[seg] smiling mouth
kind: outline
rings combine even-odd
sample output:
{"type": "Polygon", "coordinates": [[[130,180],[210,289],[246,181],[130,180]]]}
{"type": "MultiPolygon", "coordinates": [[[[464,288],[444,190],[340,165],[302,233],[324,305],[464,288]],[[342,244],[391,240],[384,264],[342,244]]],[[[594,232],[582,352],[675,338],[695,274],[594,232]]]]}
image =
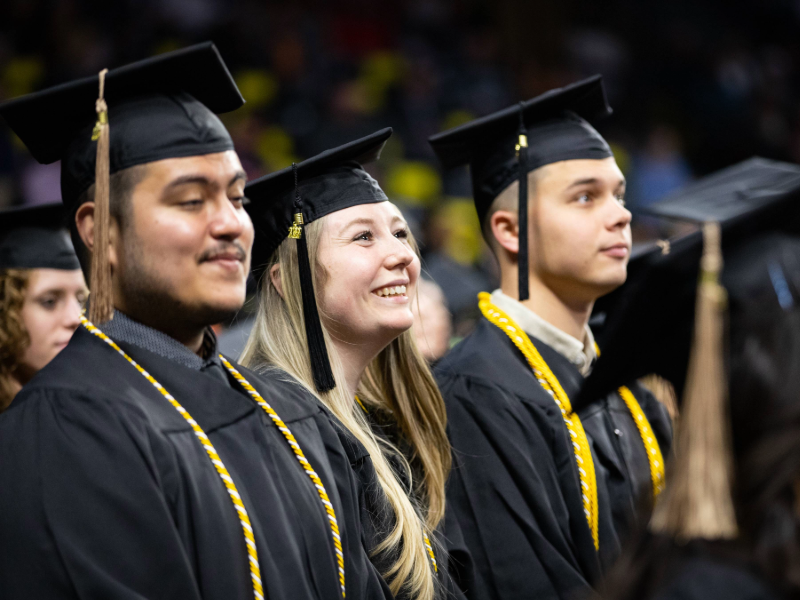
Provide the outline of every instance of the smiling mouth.
{"type": "Polygon", "coordinates": [[[383,297],[405,297],[407,289],[405,285],[401,285],[399,286],[388,286],[379,289],[373,292],[376,295],[383,297]]]}

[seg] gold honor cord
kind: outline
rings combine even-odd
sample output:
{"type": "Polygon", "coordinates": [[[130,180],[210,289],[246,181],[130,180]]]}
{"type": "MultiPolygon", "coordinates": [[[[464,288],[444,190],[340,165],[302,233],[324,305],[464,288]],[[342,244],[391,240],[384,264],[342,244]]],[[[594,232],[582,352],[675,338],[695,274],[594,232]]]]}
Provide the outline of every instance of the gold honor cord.
{"type": "MultiPolygon", "coordinates": [[[[627,406],[639,431],[649,463],[653,489],[653,500],[655,500],[663,490],[665,482],[665,468],[662,453],[658,442],[654,434],[651,426],[638,401],[628,387],[622,385],[617,391],[627,406]]],[[[598,356],[600,355],[600,349],[595,342],[595,349],[598,356]]]]}
{"type": "Polygon", "coordinates": [[[627,387],[623,386],[617,390],[631,412],[634,421],[638,429],[645,448],[650,466],[650,470],[653,487],[653,499],[655,500],[663,490],[665,482],[664,467],[664,463],[661,451],[648,420],[635,397],[627,387]]]}
{"type": "Polygon", "coordinates": [[[233,367],[231,363],[220,354],[219,357],[226,368],[237,381],[250,395],[255,401],[267,414],[284,436],[304,470],[313,483],[325,509],[329,522],[337,559],[342,597],[345,598],[345,581],[344,558],[338,525],[334,509],[323,483],[306,458],[299,444],[287,426],[281,419],[274,409],[269,405],[252,385],[233,367]]]}
{"type": "MultiPolygon", "coordinates": [[[[423,532],[424,542],[426,546],[434,572],[438,574],[438,567],[434,551],[427,532],[423,526],[423,532]]],[[[355,399],[356,401],[363,411],[364,413],[369,414],[367,409],[360,399],[356,394],[355,399]]]]}
{"type": "Polygon", "coordinates": [[[599,550],[598,519],[598,502],[596,476],[592,454],[582,423],[578,415],[572,411],[571,403],[562,386],[528,336],[508,315],[493,304],[488,293],[483,292],[478,295],[480,309],[485,318],[504,332],[522,353],[532,369],[537,380],[545,391],[549,393],[560,410],[572,442],[580,480],[584,510],[596,550],[599,550]]]}
{"type": "Polygon", "coordinates": [[[202,429],[186,410],[158,381],[128,355],[111,339],[88,320],[85,316],[81,316],[81,323],[88,331],[106,343],[124,358],[158,390],[164,397],[181,415],[189,423],[220,477],[238,514],[249,558],[249,564],[254,596],[258,600],[264,600],[263,590],[256,546],[252,528],[247,511],[231,477],[208,437],[202,429]]]}

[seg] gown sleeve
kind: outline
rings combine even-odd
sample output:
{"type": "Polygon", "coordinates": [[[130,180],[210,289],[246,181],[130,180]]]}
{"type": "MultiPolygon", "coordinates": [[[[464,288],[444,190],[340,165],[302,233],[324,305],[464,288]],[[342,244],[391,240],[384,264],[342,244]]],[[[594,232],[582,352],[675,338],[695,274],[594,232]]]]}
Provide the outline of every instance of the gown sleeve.
{"type": "Polygon", "coordinates": [[[14,405],[0,417],[0,529],[4,541],[0,545],[0,597],[9,600],[21,598],[144,599],[167,598],[200,599],[196,576],[177,531],[153,454],[170,451],[149,435],[143,418],[130,407],[63,391],[35,390],[20,395],[14,405]]]}

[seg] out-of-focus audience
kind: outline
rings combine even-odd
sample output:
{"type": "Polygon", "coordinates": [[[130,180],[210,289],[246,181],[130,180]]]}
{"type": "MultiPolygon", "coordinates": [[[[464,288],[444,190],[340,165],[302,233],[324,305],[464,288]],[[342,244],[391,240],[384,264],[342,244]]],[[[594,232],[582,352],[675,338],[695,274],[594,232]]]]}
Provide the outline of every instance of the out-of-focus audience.
{"type": "MultiPolygon", "coordinates": [[[[439,219],[448,198],[471,196],[466,171],[442,172],[426,141],[427,136],[599,71],[604,75],[615,114],[601,126],[631,184],[626,200],[634,212],[693,178],[756,153],[784,160],[800,161],[800,127],[797,29],[800,13],[792,2],[743,2],[734,11],[722,3],[681,1],[654,3],[614,0],[600,4],[584,1],[556,3],[513,0],[497,3],[469,3],[452,0],[301,2],[190,0],[100,3],[95,0],[9,0],[0,4],[0,101],[145,56],[209,39],[217,43],[248,103],[225,118],[244,166],[251,179],[388,125],[396,132],[373,174],[405,212],[417,235],[429,274],[442,286],[453,316],[456,337],[470,331],[476,289],[489,289],[495,278],[493,263],[481,245],[464,245],[464,229],[439,219]]],[[[0,207],[54,201],[59,199],[58,166],[39,166],[4,125],[0,123],[0,207]]],[[[666,234],[662,226],[643,217],[634,220],[635,241],[666,234]]]]}

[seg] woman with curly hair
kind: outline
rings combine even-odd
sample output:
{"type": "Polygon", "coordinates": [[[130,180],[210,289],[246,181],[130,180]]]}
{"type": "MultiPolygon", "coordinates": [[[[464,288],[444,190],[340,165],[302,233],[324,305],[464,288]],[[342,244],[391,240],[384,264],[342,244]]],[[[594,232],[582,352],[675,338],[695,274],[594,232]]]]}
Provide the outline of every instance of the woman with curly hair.
{"type": "Polygon", "coordinates": [[[60,203],[29,208],[7,210],[0,214],[0,412],[6,409],[20,389],[66,345],[79,324],[81,311],[87,292],[80,266],[66,232],[61,227],[63,209],[60,203]]]}

